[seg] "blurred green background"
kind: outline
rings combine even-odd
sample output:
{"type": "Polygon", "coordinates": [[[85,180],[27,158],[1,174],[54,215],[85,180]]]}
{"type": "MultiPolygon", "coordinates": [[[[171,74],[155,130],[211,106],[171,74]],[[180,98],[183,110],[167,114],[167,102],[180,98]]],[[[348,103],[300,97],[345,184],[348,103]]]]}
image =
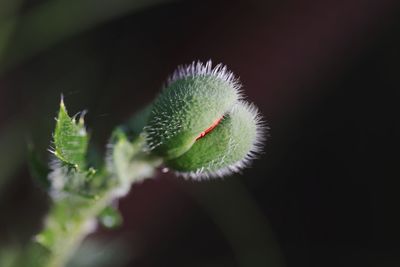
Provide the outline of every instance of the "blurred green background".
{"type": "Polygon", "coordinates": [[[271,128],[264,155],[241,175],[200,183],[179,179],[170,174],[159,174],[156,178],[134,186],[130,194],[119,203],[125,222],[121,228],[112,231],[101,228],[86,241],[70,266],[302,266],[400,266],[400,221],[397,215],[399,201],[398,164],[400,63],[400,4],[395,0],[369,1],[354,0],[340,1],[256,1],[89,0],[0,0],[0,265],[13,255],[12,251],[27,242],[39,228],[50,201],[30,177],[27,166],[27,143],[33,143],[45,161],[49,158],[48,149],[61,92],[72,114],[84,109],[88,109],[87,121],[94,145],[102,152],[112,129],[124,121],[154,98],[168,75],[180,64],[211,59],[216,63],[222,62],[240,77],[249,100],[259,106],[271,128]]]}

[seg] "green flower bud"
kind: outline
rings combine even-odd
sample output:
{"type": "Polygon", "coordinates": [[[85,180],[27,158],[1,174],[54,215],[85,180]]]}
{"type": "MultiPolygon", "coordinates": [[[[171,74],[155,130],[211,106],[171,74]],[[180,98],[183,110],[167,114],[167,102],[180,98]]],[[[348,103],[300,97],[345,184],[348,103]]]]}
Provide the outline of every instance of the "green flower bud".
{"type": "Polygon", "coordinates": [[[205,178],[217,176],[222,177],[238,171],[247,166],[252,158],[260,151],[261,145],[260,141],[263,139],[260,130],[260,118],[255,107],[243,102],[238,102],[224,117],[216,127],[202,138],[198,139],[188,151],[181,156],[172,160],[166,161],[166,165],[177,172],[184,177],[197,178],[205,178]]]}
{"type": "Polygon", "coordinates": [[[195,64],[185,67],[181,67],[172,75],[163,91],[155,101],[153,105],[152,111],[146,128],[148,144],[155,153],[168,159],[175,158],[186,152],[194,143],[197,137],[203,130],[208,128],[213,122],[221,118],[239,99],[239,88],[238,84],[231,73],[226,70],[226,67],[219,65],[212,69],[210,61],[204,66],[200,63],[195,64]]]}
{"type": "Polygon", "coordinates": [[[261,122],[260,115],[255,107],[241,100],[240,85],[237,79],[221,63],[212,69],[210,60],[204,65],[199,62],[178,68],[168,81],[167,85],[153,104],[145,131],[147,144],[151,152],[164,158],[166,166],[176,171],[178,175],[194,178],[221,177],[239,170],[248,165],[251,158],[260,151],[260,146],[264,128],[261,122]]]}

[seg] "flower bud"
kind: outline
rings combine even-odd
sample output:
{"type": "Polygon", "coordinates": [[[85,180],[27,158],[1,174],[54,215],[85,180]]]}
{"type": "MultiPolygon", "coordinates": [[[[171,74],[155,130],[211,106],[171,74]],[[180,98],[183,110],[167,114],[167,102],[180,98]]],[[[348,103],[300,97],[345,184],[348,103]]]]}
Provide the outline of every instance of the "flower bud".
{"type": "Polygon", "coordinates": [[[210,61],[205,65],[199,63],[184,67],[180,67],[172,76],[169,80],[167,85],[154,103],[146,129],[148,145],[155,153],[168,159],[174,158],[178,157],[187,151],[194,143],[198,134],[208,127],[215,121],[221,118],[236,103],[239,98],[239,86],[231,73],[226,70],[226,67],[219,65],[212,69],[210,61]]]}
{"type": "Polygon", "coordinates": [[[240,85],[237,79],[224,66],[220,64],[213,68],[210,61],[203,65],[200,62],[178,68],[168,81],[167,85],[152,105],[152,110],[145,128],[146,140],[149,150],[153,153],[164,158],[165,165],[184,177],[199,178],[222,176],[235,172],[248,165],[249,160],[258,152],[263,131],[260,121],[260,116],[255,107],[241,100],[240,85]]]}
{"type": "Polygon", "coordinates": [[[214,177],[222,177],[237,172],[248,165],[250,161],[259,151],[261,147],[262,133],[260,123],[260,117],[255,107],[243,102],[238,102],[224,117],[218,125],[210,132],[203,137],[197,140],[188,151],[179,157],[165,162],[165,164],[182,176],[196,179],[214,177]]]}

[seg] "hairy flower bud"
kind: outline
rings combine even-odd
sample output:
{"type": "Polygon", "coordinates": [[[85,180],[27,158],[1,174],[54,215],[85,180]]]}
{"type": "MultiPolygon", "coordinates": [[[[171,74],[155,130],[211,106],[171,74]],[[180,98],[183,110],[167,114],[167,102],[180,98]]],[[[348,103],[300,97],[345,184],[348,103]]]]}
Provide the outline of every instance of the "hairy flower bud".
{"type": "Polygon", "coordinates": [[[145,131],[149,149],[154,153],[164,158],[166,166],[174,170],[180,175],[193,178],[220,177],[238,171],[247,165],[251,158],[259,151],[264,128],[261,125],[260,115],[255,107],[241,100],[240,85],[237,79],[224,66],[220,64],[213,68],[210,61],[203,65],[200,62],[178,68],[169,80],[167,85],[153,104],[145,131]]]}

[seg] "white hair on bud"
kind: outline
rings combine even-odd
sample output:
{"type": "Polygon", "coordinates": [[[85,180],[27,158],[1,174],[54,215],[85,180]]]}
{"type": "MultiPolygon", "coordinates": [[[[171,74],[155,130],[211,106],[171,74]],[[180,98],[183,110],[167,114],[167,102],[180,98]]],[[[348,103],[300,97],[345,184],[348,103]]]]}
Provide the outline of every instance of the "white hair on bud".
{"type": "MultiPolygon", "coordinates": [[[[161,146],[168,140],[186,130],[188,122],[182,121],[187,111],[190,107],[188,99],[191,99],[190,93],[184,89],[187,86],[184,85],[170,92],[171,94],[152,106],[151,115],[155,114],[144,128],[146,139],[146,150],[151,151],[161,146]],[[166,110],[179,104],[182,105],[174,111],[172,117],[166,110]]],[[[170,75],[163,89],[166,90],[176,82],[191,78],[208,78],[209,82],[216,80],[226,83],[229,92],[235,94],[235,102],[244,98],[241,88],[242,88],[238,78],[222,64],[218,64],[213,67],[211,59],[205,63],[198,61],[193,61],[191,64],[178,66],[171,76],[170,75]]],[[[205,96],[210,93],[204,92],[206,88],[201,86],[197,86],[196,90],[192,90],[198,95],[205,96]]],[[[228,110],[220,110],[221,116],[228,110]]],[[[191,84],[188,84],[189,89],[191,84]]],[[[212,100],[219,101],[214,99],[209,99],[212,100]]],[[[202,108],[208,108],[206,106],[202,108]]]]}
{"type": "MultiPolygon", "coordinates": [[[[186,179],[201,180],[205,180],[213,178],[221,178],[237,173],[241,172],[241,170],[250,166],[253,160],[257,158],[262,153],[265,142],[268,135],[269,126],[266,122],[262,117],[257,107],[253,104],[243,101],[239,101],[244,107],[251,115],[256,125],[256,134],[251,146],[248,152],[244,158],[226,167],[213,171],[208,171],[203,167],[191,172],[183,172],[175,171],[176,175],[182,177],[186,179]]],[[[235,112],[236,106],[234,106],[231,112],[235,112]]]]}
{"type": "Polygon", "coordinates": [[[178,66],[171,76],[167,79],[167,87],[174,82],[178,80],[187,78],[188,77],[213,76],[222,80],[230,84],[234,90],[238,92],[240,98],[241,96],[241,90],[242,86],[238,78],[234,75],[232,71],[228,70],[227,66],[221,63],[218,64],[212,67],[212,61],[208,60],[205,64],[199,61],[194,61],[188,65],[182,65],[178,66]]]}

